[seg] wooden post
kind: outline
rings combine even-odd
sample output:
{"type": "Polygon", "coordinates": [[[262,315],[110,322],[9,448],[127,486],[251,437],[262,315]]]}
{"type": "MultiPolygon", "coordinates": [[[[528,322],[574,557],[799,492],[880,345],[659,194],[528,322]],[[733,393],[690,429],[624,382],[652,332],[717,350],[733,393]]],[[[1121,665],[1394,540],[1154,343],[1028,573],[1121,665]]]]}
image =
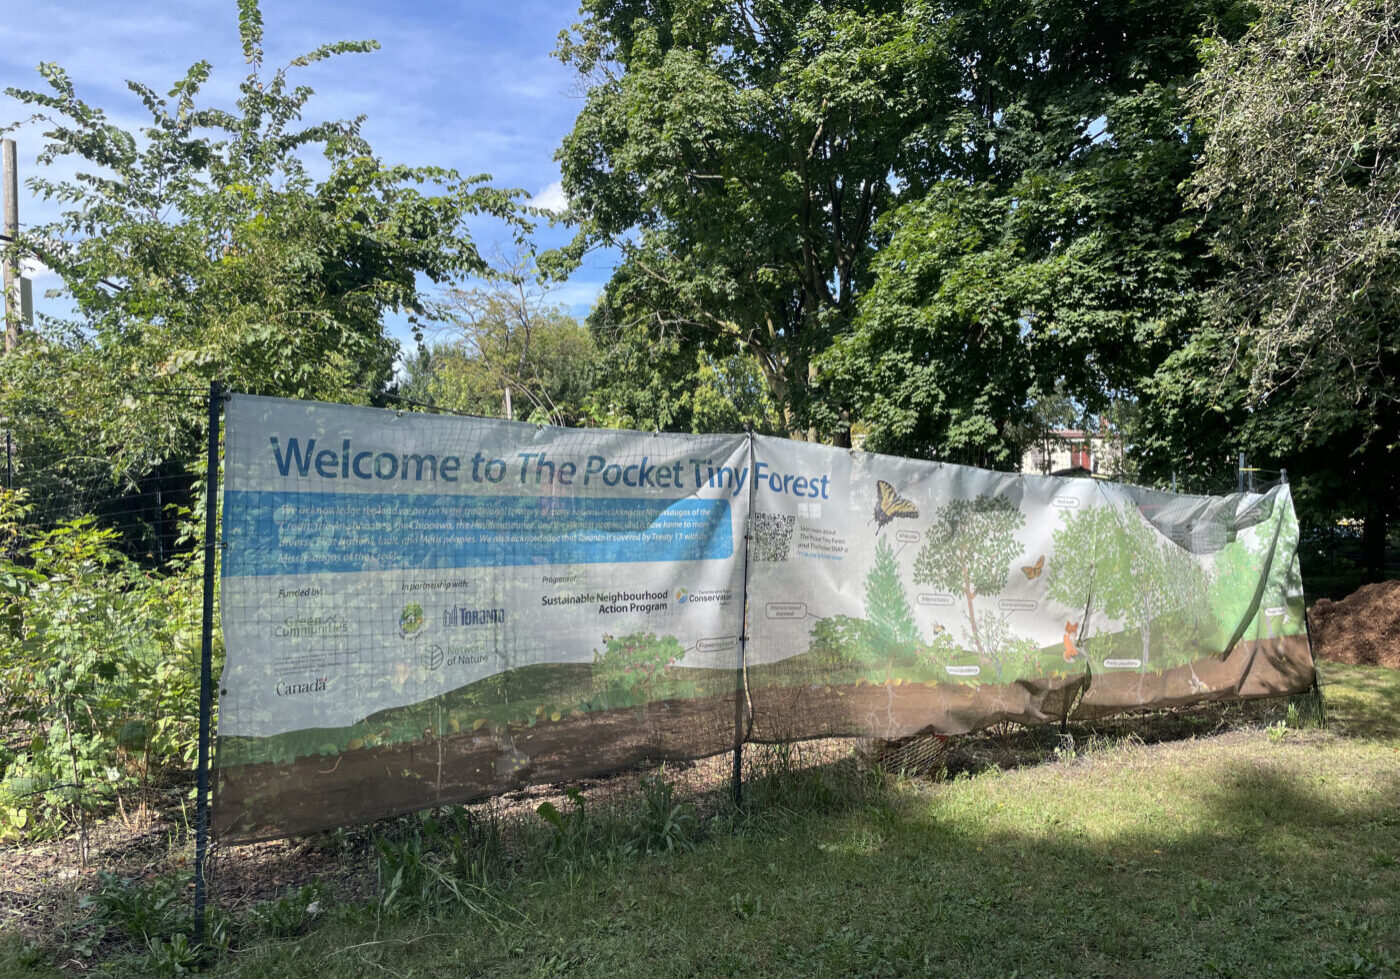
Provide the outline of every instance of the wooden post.
{"type": "MultiPolygon", "coordinates": [[[[3,171],[3,221],[5,240],[3,244],[8,248],[12,247],[19,233],[18,216],[17,148],[14,140],[6,139],[0,142],[0,167],[3,171]]],[[[3,261],[3,278],[6,352],[13,350],[18,341],[22,316],[19,271],[13,254],[7,254],[3,261]]]]}

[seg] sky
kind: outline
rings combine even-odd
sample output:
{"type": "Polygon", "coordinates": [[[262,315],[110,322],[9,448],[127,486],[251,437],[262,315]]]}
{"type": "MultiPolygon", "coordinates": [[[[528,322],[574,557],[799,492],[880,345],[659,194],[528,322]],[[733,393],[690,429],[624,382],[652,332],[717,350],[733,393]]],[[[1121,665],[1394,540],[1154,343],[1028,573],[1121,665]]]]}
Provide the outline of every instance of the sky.
{"type": "MultiPolygon", "coordinates": [[[[466,174],[490,173],[492,186],[524,189],[537,205],[558,208],[565,204],[553,154],[583,103],[575,75],[551,56],[559,34],[577,19],[577,0],[512,0],[508,3],[437,0],[389,4],[350,0],[262,0],[266,70],[331,40],[375,39],[383,46],[373,53],[342,56],[299,70],[297,78],[317,91],[306,110],[306,121],[367,115],[364,134],[384,162],[449,167],[466,174]]],[[[230,106],[246,70],[239,44],[235,0],[31,0],[0,21],[0,87],[44,88],[35,66],[54,61],[67,71],[82,99],[105,110],[113,122],[133,130],[148,118],[124,80],[143,81],[162,94],[198,59],[212,61],[213,73],[203,92],[216,104],[230,106]]],[[[610,274],[614,257],[595,255],[550,297],[580,316],[586,313],[610,274]]],[[[58,206],[32,198],[22,182],[35,174],[40,130],[31,127],[18,133],[21,226],[37,224],[55,215],[58,206]]],[[[483,219],[470,229],[482,252],[509,248],[509,234],[499,225],[483,219]]],[[[538,248],[556,247],[569,239],[569,229],[539,224],[534,237],[538,248]]],[[[24,105],[0,94],[0,126],[27,116],[24,105]]],[[[52,310],[41,294],[57,280],[34,268],[36,305],[52,310]]],[[[403,342],[409,339],[402,320],[394,319],[388,327],[403,342]]]]}

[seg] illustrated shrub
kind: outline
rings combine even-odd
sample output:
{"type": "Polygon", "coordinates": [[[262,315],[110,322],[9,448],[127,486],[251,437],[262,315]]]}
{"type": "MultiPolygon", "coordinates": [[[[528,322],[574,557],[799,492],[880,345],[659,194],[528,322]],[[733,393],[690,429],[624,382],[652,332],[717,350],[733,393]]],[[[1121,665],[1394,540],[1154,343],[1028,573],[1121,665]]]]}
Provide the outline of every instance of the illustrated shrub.
{"type": "Polygon", "coordinates": [[[594,676],[606,689],[627,694],[631,699],[645,701],[650,699],[655,681],[668,668],[683,660],[685,650],[674,636],[657,637],[655,633],[636,632],[622,637],[604,636],[606,647],[602,650],[594,650],[594,676]]]}

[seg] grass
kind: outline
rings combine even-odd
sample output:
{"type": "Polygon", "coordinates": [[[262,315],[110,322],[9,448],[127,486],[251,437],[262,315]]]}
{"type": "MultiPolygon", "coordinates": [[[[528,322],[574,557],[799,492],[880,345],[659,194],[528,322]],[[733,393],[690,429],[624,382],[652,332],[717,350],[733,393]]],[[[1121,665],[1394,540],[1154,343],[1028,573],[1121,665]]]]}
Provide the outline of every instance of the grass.
{"type": "MultiPolygon", "coordinates": [[[[520,828],[510,874],[502,862],[463,871],[471,899],[454,910],[389,914],[372,905],[329,907],[307,931],[249,932],[207,969],[216,976],[723,976],[1331,976],[1400,976],[1400,671],[1324,664],[1329,730],[1273,724],[1149,746],[1134,737],[1086,738],[1039,764],[961,774],[948,782],[909,782],[865,775],[846,764],[799,770],[789,748],[750,749],[749,812],[712,818],[698,847],[638,845],[646,820],[586,813],[566,831],[539,818],[520,828]]],[[[44,974],[47,964],[25,965],[17,942],[0,943],[0,973],[44,974]]],[[[115,971],[138,971],[135,959],[111,963],[115,971]]]]}

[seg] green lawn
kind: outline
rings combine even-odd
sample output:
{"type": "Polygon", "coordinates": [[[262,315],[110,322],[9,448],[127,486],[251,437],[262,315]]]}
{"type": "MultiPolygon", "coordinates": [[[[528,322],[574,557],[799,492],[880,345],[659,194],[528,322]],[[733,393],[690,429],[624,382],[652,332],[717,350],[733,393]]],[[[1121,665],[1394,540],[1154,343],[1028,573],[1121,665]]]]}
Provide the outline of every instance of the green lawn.
{"type": "Polygon", "coordinates": [[[1257,728],[1150,746],[1131,739],[1093,744],[1037,764],[938,783],[905,782],[868,792],[833,814],[795,803],[768,807],[732,832],[713,831],[694,851],[647,857],[602,849],[525,861],[533,869],[488,892],[468,892],[477,910],[426,917],[385,915],[362,907],[331,910],[300,937],[239,941],[212,966],[213,975],[341,977],[615,975],[714,976],[1394,976],[1400,951],[1400,672],[1324,664],[1330,729],[1257,728]]]}

